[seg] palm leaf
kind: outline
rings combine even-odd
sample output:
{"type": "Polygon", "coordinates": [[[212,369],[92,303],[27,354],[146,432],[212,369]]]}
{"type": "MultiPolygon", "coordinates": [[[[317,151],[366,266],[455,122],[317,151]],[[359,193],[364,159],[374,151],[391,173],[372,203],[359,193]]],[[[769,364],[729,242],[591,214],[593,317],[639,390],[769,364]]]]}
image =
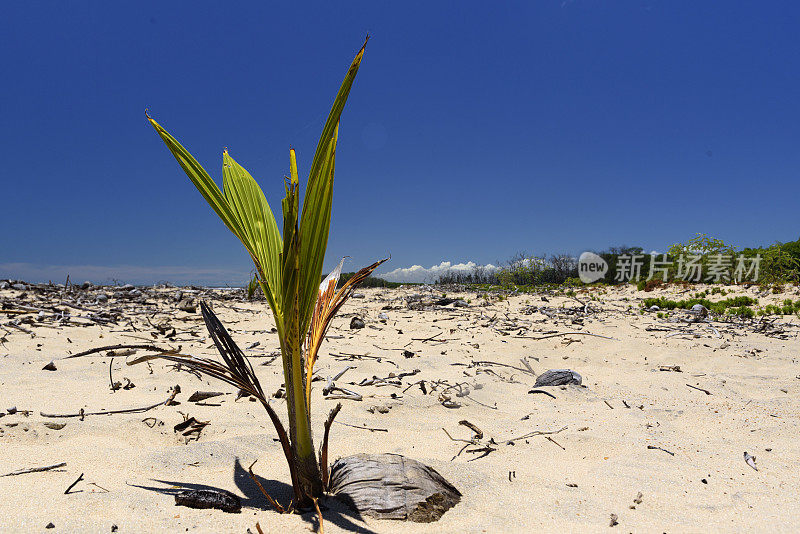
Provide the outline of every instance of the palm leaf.
{"type": "Polygon", "coordinates": [[[335,154],[339,121],[354,80],[360,66],[368,38],[353,60],[336,97],[316,149],[305,194],[300,224],[301,234],[300,261],[302,267],[300,286],[301,301],[300,305],[301,331],[307,331],[317,294],[316,290],[321,276],[330,225],[335,154]]]}
{"type": "Polygon", "coordinates": [[[192,182],[211,207],[234,234],[241,238],[242,230],[225,198],[214,181],[205,170],[185,148],[157,122],[146,113],[149,121],[192,182]]]}
{"type": "Polygon", "coordinates": [[[225,149],[223,153],[223,187],[224,195],[247,240],[252,246],[252,252],[261,280],[268,286],[270,295],[268,299],[273,309],[280,309],[282,304],[280,290],[281,272],[279,260],[279,252],[282,247],[282,240],[272,211],[261,189],[248,171],[236,162],[225,149]]]}
{"type": "Polygon", "coordinates": [[[247,171],[240,166],[225,152],[223,156],[223,180],[224,194],[206,171],[184,147],[156,121],[147,115],[149,121],[195,186],[225,224],[243,244],[254,262],[264,295],[276,315],[276,327],[281,330],[279,293],[280,281],[280,270],[278,266],[278,256],[281,246],[280,238],[274,218],[262,191],[247,171]]]}

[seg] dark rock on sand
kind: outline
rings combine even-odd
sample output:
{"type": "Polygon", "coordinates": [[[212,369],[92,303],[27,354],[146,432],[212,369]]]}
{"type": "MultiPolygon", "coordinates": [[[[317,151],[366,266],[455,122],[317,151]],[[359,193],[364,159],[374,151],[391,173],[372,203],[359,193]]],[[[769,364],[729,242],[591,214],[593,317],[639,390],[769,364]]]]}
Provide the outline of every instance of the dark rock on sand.
{"type": "Polygon", "coordinates": [[[577,385],[581,385],[582,381],[581,375],[571,370],[565,369],[556,369],[552,370],[549,370],[537,377],[534,387],[568,385],[572,384],[577,385]]]}

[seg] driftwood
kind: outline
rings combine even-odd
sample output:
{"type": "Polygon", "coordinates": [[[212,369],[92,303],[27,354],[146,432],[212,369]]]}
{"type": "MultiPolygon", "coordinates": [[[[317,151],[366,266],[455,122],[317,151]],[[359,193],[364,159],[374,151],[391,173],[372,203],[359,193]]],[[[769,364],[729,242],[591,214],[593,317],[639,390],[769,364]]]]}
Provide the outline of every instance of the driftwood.
{"type": "Polygon", "coordinates": [[[449,509],[460,501],[461,493],[433,469],[415,460],[395,454],[359,454],[339,459],[333,464],[330,476],[330,492],[361,514],[383,519],[395,519],[419,522],[435,522],[449,509]]]}
{"type": "Polygon", "coordinates": [[[570,385],[569,384],[581,385],[582,381],[582,376],[572,370],[564,369],[557,369],[553,370],[548,370],[537,378],[534,387],[570,385]]]}
{"type": "Polygon", "coordinates": [[[10,472],[0,476],[14,476],[24,474],[40,472],[48,471],[62,467],[66,466],[66,462],[62,462],[60,463],[43,467],[38,467],[21,469],[16,471],[10,472]]]}

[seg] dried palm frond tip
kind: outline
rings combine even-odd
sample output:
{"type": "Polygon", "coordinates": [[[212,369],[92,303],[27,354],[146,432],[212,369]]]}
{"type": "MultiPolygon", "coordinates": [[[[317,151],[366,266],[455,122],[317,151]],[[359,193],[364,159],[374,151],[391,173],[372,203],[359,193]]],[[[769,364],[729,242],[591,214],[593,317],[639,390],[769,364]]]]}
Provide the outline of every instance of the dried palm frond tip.
{"type": "Polygon", "coordinates": [[[305,383],[307,403],[310,407],[311,395],[311,380],[319,349],[332,319],[342,306],[352,294],[358,284],[371,275],[388,258],[363,268],[352,277],[337,291],[336,290],[343,266],[344,258],[339,264],[323,281],[319,287],[319,292],[312,319],[310,332],[307,338],[305,357],[306,379],[305,383]]]}

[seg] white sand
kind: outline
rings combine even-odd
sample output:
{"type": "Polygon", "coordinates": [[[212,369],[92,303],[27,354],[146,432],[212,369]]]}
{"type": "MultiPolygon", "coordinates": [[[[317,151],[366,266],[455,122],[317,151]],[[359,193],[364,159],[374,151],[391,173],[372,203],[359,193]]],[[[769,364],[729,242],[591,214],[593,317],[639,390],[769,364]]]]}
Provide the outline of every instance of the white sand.
{"type": "MultiPolygon", "coordinates": [[[[362,402],[344,400],[338,422],[388,429],[380,433],[334,424],[331,438],[331,459],[360,452],[396,452],[433,466],[463,493],[463,500],[434,525],[366,519],[333,502],[324,514],[326,532],[521,532],[525,531],[714,532],[797,532],[800,515],[800,418],[800,364],[798,360],[797,317],[782,317],[793,337],[783,340],[713,322],[721,337],[705,326],[694,327],[698,338],[646,330],[647,325],[677,325],[637,311],[640,297],[678,294],[679,288],[645,294],[621,288],[595,291],[601,313],[588,315],[583,326],[537,313],[521,314],[525,305],[575,306],[569,297],[516,296],[487,305],[471,291],[471,307],[430,311],[407,310],[401,297],[419,290],[364,290],[366,299],[352,299],[334,322],[317,367],[323,378],[355,365],[337,384],[365,395],[362,402]],[[570,368],[582,374],[585,387],[548,388],[557,398],[528,393],[536,379],[510,368],[469,366],[471,361],[487,360],[517,366],[525,356],[538,374],[550,368],[570,368]],[[535,341],[489,328],[490,318],[507,318],[530,327],[522,334],[581,331],[617,338],[613,340],[577,335],[535,341]],[[467,452],[453,459],[464,444],[449,440],[442,428],[458,439],[472,436],[461,420],[471,421],[498,444],[488,456],[467,452]],[[439,379],[470,386],[469,397],[450,396],[462,406],[445,408],[430,383],[439,379]],[[403,388],[348,385],[369,377],[420,369],[418,375],[403,378],[403,388]],[[330,352],[381,356],[383,360],[336,361],[330,352]],[[551,442],[541,435],[503,445],[506,440],[535,431],[556,431],[551,442]],[[363,330],[348,329],[351,313],[363,314],[368,326],[363,330]],[[757,457],[758,472],[743,462],[744,450],[757,457]],[[402,308],[383,311],[391,318],[384,325],[376,317],[388,303],[402,308]],[[445,342],[411,341],[440,333],[445,342]],[[428,396],[417,386],[402,390],[417,380],[426,380],[428,396]],[[386,414],[367,412],[374,405],[392,406],[386,414]],[[660,365],[679,365],[683,372],[657,371],[660,365]],[[609,529],[610,514],[617,514],[619,525],[609,529]],[[404,359],[403,347],[417,354],[404,359]],[[643,501],[631,508],[639,491],[643,501]],[[709,396],[686,384],[709,390],[709,396]]],[[[115,381],[128,377],[137,387],[112,393],[109,387],[109,358],[104,354],[61,360],[70,353],[114,343],[169,343],[152,337],[144,316],[135,316],[136,333],[126,325],[54,328],[34,326],[35,338],[11,328],[0,346],[0,411],[12,406],[32,413],[0,417],[0,474],[23,468],[67,462],[61,470],[0,478],[0,530],[6,532],[110,532],[114,524],[120,532],[244,532],[258,521],[265,532],[307,532],[316,526],[315,514],[279,515],[269,508],[243,471],[251,462],[274,496],[285,503],[289,497],[289,474],[276,435],[262,407],[232,394],[207,400],[222,406],[201,406],[186,401],[195,390],[232,391],[225,384],[168,369],[166,361],[127,367],[119,356],[112,367],[115,381]],[[245,504],[241,514],[176,507],[172,496],[158,491],[181,485],[220,488],[240,494],[245,504]],[[161,402],[174,384],[180,384],[179,406],[162,406],[144,413],[52,419],[39,414],[131,408],[161,402]],[[181,413],[210,422],[197,441],[186,443],[172,428],[184,419],[181,413]],[[83,472],[84,478],[68,496],[63,491],[83,472]],[[44,422],[67,423],[62,430],[48,429],[44,422]],[[58,371],[41,370],[52,359],[58,371]],[[156,418],[152,429],[142,420],[156,418]]],[[[220,301],[214,308],[242,348],[262,342],[248,354],[266,355],[279,346],[264,304],[232,304],[258,313],[239,313],[220,301]]],[[[170,310],[184,354],[214,355],[199,315],[170,310]]],[[[280,360],[260,357],[252,360],[265,390],[275,392],[282,383],[280,360]]],[[[323,420],[336,401],[322,399],[322,382],[316,382],[312,403],[315,437],[320,440],[323,420]]],[[[760,297],[761,304],[799,297],[795,288],[788,294],[760,297]]],[[[286,419],[285,400],[272,400],[278,413],[286,419]]],[[[755,296],[756,288],[735,292],[755,296]]],[[[19,294],[8,289],[0,298],[19,294]]]]}

